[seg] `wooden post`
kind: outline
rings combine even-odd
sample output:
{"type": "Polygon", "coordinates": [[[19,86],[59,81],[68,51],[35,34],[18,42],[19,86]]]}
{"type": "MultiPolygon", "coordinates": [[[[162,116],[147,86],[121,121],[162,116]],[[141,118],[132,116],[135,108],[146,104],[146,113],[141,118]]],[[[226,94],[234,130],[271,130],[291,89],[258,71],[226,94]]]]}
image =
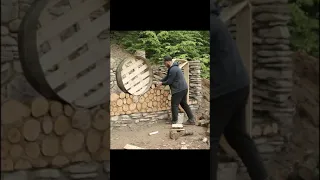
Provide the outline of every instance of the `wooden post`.
{"type": "Polygon", "coordinates": [[[187,63],[183,66],[184,70],[184,77],[187,83],[188,87],[187,100],[188,105],[189,103],[189,93],[190,89],[189,80],[189,63],[187,63]]]}
{"type": "Polygon", "coordinates": [[[252,7],[250,3],[249,3],[237,14],[236,19],[236,40],[239,51],[242,58],[244,62],[244,64],[249,74],[250,82],[250,92],[248,100],[248,103],[246,107],[246,127],[247,131],[250,135],[251,137],[252,121],[252,70],[252,18],[252,7]]]}

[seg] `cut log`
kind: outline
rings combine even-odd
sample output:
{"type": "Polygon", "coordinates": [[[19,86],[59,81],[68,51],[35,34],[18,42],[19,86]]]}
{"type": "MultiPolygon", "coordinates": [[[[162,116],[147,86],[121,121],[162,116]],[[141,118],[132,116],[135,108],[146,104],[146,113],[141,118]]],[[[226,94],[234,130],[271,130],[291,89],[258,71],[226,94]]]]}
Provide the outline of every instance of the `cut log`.
{"type": "Polygon", "coordinates": [[[122,106],[123,111],[125,112],[129,110],[128,104],[127,106],[126,104],[122,106]]]}
{"type": "Polygon", "coordinates": [[[156,107],[158,104],[157,100],[156,102],[155,100],[153,103],[152,101],[152,106],[156,107]]]}
{"type": "Polygon", "coordinates": [[[86,130],[90,128],[92,119],[90,111],[85,109],[80,109],[76,111],[73,116],[72,119],[71,123],[73,128],[82,130],[86,130]]]}
{"type": "Polygon", "coordinates": [[[98,151],[100,147],[102,138],[100,134],[98,134],[100,133],[94,130],[90,130],[87,135],[86,140],[86,144],[87,148],[90,153],[93,153],[98,151]]]}
{"type": "Polygon", "coordinates": [[[23,134],[26,140],[31,141],[35,141],[38,137],[41,131],[41,126],[39,121],[34,119],[29,119],[31,120],[27,120],[24,124],[23,129],[23,134]]]}
{"type": "Polygon", "coordinates": [[[31,108],[32,115],[35,117],[39,117],[44,115],[48,112],[49,108],[49,102],[44,98],[42,97],[38,97],[36,98],[32,101],[31,108]]]}
{"type": "Polygon", "coordinates": [[[114,93],[111,93],[110,97],[110,101],[116,101],[120,98],[118,94],[114,93]]]}
{"type": "Polygon", "coordinates": [[[106,110],[103,110],[101,109],[97,111],[95,115],[93,120],[92,125],[95,129],[102,131],[106,130],[109,127],[110,123],[110,119],[108,114],[106,110]]]}
{"type": "Polygon", "coordinates": [[[60,102],[56,101],[52,101],[51,103],[50,101],[50,115],[53,117],[57,117],[61,115],[62,113],[63,115],[63,106],[60,102]]]}
{"type": "Polygon", "coordinates": [[[25,118],[29,116],[30,116],[31,112],[30,108],[27,106],[15,100],[9,100],[2,104],[1,109],[1,123],[4,124],[9,124],[17,122],[20,122],[25,118]]]}
{"type": "Polygon", "coordinates": [[[110,106],[112,107],[116,107],[117,105],[117,101],[112,101],[114,102],[110,102],[110,106]]]}
{"type": "Polygon", "coordinates": [[[26,155],[34,159],[38,158],[40,155],[40,148],[38,144],[39,143],[33,142],[29,143],[27,143],[25,149],[25,151],[26,155]]]}
{"type": "Polygon", "coordinates": [[[148,105],[148,103],[144,102],[142,104],[142,109],[147,109],[148,105]]]}
{"type": "Polygon", "coordinates": [[[68,132],[68,134],[64,136],[64,137],[61,144],[62,146],[63,151],[70,154],[78,151],[82,148],[84,144],[85,138],[82,132],[77,130],[73,130],[73,131],[68,132]]]}
{"type": "Polygon", "coordinates": [[[50,134],[52,132],[53,128],[53,123],[51,118],[53,117],[48,116],[44,116],[42,119],[42,129],[45,135],[46,134],[50,134]]]}
{"type": "Polygon", "coordinates": [[[10,154],[12,158],[16,159],[21,157],[24,151],[20,144],[15,144],[11,146],[10,154]]]}
{"type": "Polygon", "coordinates": [[[125,98],[129,98],[130,96],[130,94],[126,93],[125,96],[125,98]]]}
{"type": "Polygon", "coordinates": [[[123,99],[126,97],[126,94],[123,92],[121,92],[119,96],[122,100],[123,99]]]}
{"type": "Polygon", "coordinates": [[[120,108],[123,104],[123,100],[122,99],[118,99],[117,102],[117,106],[120,106],[120,108]]]}
{"type": "Polygon", "coordinates": [[[66,116],[62,115],[58,117],[57,118],[54,124],[54,129],[55,133],[59,136],[66,134],[71,128],[71,124],[69,119],[66,116]]]}
{"type": "Polygon", "coordinates": [[[133,101],[130,97],[126,99],[126,104],[130,105],[130,103],[131,105],[133,101]]]}
{"type": "Polygon", "coordinates": [[[70,105],[66,104],[64,106],[64,114],[68,117],[72,117],[74,113],[74,110],[70,105]]]}
{"type": "Polygon", "coordinates": [[[137,96],[133,96],[133,101],[134,103],[138,103],[139,101],[139,97],[137,96]]]}
{"type": "Polygon", "coordinates": [[[139,99],[140,104],[141,103],[144,103],[145,99],[142,95],[139,99]]]}
{"type": "Polygon", "coordinates": [[[59,152],[60,143],[58,138],[54,136],[46,136],[43,140],[41,146],[41,150],[43,155],[52,157],[53,156],[57,155],[59,152]]]}
{"type": "Polygon", "coordinates": [[[139,112],[142,108],[142,104],[141,103],[137,103],[137,107],[136,107],[138,111],[139,109],[139,112]]]}
{"type": "Polygon", "coordinates": [[[130,104],[129,109],[131,111],[135,110],[137,105],[134,103],[132,104],[130,104]]]}
{"type": "Polygon", "coordinates": [[[13,128],[9,130],[7,134],[8,140],[12,143],[16,143],[20,142],[21,136],[21,135],[20,131],[16,128],[13,128]]]}

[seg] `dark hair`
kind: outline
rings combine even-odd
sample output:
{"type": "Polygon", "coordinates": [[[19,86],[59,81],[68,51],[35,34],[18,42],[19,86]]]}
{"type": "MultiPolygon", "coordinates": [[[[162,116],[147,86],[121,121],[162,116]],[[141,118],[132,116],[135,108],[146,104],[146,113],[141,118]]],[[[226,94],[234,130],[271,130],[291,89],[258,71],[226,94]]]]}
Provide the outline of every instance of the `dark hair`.
{"type": "Polygon", "coordinates": [[[164,61],[172,61],[172,57],[170,56],[165,56],[164,59],[164,61]]]}

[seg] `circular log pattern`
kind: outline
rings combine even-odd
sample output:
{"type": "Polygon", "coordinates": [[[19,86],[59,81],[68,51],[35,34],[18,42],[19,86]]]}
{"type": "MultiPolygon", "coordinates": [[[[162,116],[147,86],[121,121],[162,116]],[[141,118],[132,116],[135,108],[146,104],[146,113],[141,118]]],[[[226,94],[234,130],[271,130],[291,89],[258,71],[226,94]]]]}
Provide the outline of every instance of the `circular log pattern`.
{"type": "Polygon", "coordinates": [[[60,143],[58,138],[54,136],[49,136],[45,138],[42,142],[41,146],[41,150],[43,154],[43,155],[48,156],[52,156],[50,157],[57,155],[59,151],[60,147],[59,148],[60,143]]]}
{"type": "Polygon", "coordinates": [[[74,106],[88,108],[105,103],[109,98],[109,91],[110,91],[108,79],[109,75],[106,71],[110,66],[109,60],[110,48],[109,49],[110,41],[109,33],[110,23],[110,0],[91,0],[87,1],[67,0],[62,3],[56,0],[45,0],[43,1],[38,1],[31,6],[30,11],[24,18],[21,24],[19,32],[19,52],[22,68],[27,79],[34,88],[44,96],[48,98],[66,102],[74,106]]]}
{"type": "Polygon", "coordinates": [[[12,143],[17,143],[19,142],[21,138],[21,134],[19,130],[17,128],[13,128],[9,130],[7,136],[8,136],[8,140],[12,143]]]}
{"type": "Polygon", "coordinates": [[[132,95],[141,95],[147,92],[150,88],[153,82],[153,72],[151,67],[148,61],[144,58],[139,56],[135,56],[135,58],[129,58],[122,61],[119,65],[116,73],[116,77],[119,88],[123,91],[128,93],[132,95]]]}
{"type": "Polygon", "coordinates": [[[41,131],[41,126],[39,121],[32,119],[27,121],[26,121],[23,127],[23,134],[26,140],[31,141],[35,141],[38,137],[41,131]]]}
{"type": "Polygon", "coordinates": [[[30,157],[35,159],[39,157],[40,153],[40,148],[38,144],[34,142],[30,142],[32,143],[28,143],[25,148],[25,153],[30,157]]]}

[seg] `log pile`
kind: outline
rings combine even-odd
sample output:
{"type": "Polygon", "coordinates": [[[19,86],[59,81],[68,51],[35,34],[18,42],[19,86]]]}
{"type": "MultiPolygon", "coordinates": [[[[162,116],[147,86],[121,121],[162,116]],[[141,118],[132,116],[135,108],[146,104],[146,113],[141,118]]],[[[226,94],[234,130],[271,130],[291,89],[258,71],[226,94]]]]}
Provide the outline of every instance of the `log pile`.
{"type": "Polygon", "coordinates": [[[144,95],[138,96],[131,95],[127,93],[122,92],[118,94],[116,93],[112,93],[110,99],[111,100],[110,104],[110,108],[111,116],[116,116],[124,114],[132,114],[140,112],[154,112],[167,110],[170,108],[171,104],[171,95],[169,90],[162,89],[156,88],[153,84],[149,91],[147,91],[144,95]]]}
{"type": "Polygon", "coordinates": [[[24,170],[34,168],[40,168],[49,166],[58,167],[63,167],[71,163],[81,162],[94,160],[95,161],[104,161],[109,160],[110,131],[110,118],[107,110],[99,107],[92,109],[76,109],[66,104],[56,101],[51,101],[41,97],[37,97],[27,105],[15,100],[9,100],[3,103],[1,107],[1,171],[24,170]]]}

